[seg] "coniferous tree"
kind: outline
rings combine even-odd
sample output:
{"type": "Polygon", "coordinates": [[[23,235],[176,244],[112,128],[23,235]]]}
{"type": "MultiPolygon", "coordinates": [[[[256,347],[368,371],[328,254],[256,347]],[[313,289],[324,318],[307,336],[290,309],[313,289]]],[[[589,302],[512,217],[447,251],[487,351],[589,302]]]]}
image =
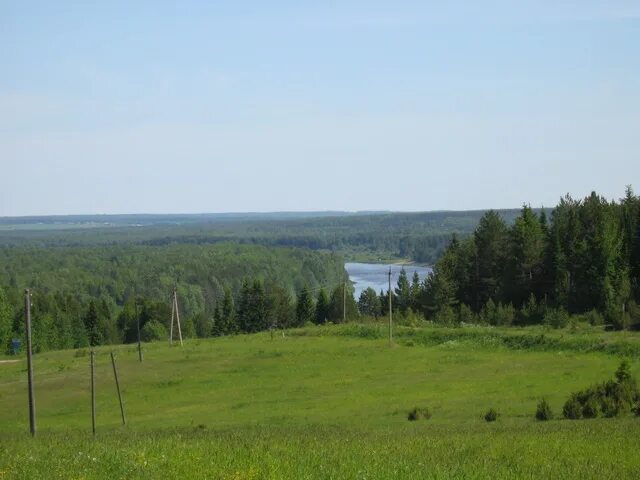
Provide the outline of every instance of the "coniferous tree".
{"type": "Polygon", "coordinates": [[[508,232],[505,222],[497,212],[490,210],[482,216],[474,234],[474,239],[477,251],[476,256],[476,292],[478,305],[483,305],[489,298],[499,298],[502,292],[503,270],[507,258],[508,232]]]}
{"type": "MultiPolygon", "coordinates": [[[[389,301],[389,296],[388,291],[386,294],[383,289],[381,289],[379,295],[378,295],[380,307],[380,316],[384,316],[388,315],[389,307],[388,303],[389,301]]],[[[393,308],[393,303],[392,305],[392,310],[393,308]]]]}
{"type": "Polygon", "coordinates": [[[539,285],[542,279],[545,244],[545,234],[540,220],[530,207],[525,205],[522,209],[521,213],[510,230],[510,241],[511,245],[508,280],[504,290],[508,297],[518,305],[523,304],[530,293],[534,292],[539,295],[540,293],[539,285]]]}
{"type": "Polygon", "coordinates": [[[246,278],[242,283],[238,304],[237,315],[238,327],[241,332],[247,332],[251,331],[251,291],[251,287],[248,280],[246,278]]]}
{"type": "Polygon", "coordinates": [[[296,326],[302,326],[309,322],[313,322],[315,319],[315,310],[311,294],[307,286],[304,286],[298,295],[296,305],[296,326]]]}
{"type": "Polygon", "coordinates": [[[380,301],[374,289],[369,287],[361,292],[358,303],[358,309],[361,315],[365,315],[370,316],[377,317],[380,315],[381,311],[380,301]]]}
{"type": "Polygon", "coordinates": [[[10,305],[6,294],[4,290],[0,287],[0,353],[3,353],[9,350],[12,338],[12,323],[11,319],[12,315],[12,309],[10,305]]]}
{"type": "Polygon", "coordinates": [[[248,332],[251,333],[269,329],[268,323],[267,306],[265,291],[262,283],[259,279],[255,279],[252,285],[250,293],[250,305],[249,328],[248,332]]]}
{"type": "Polygon", "coordinates": [[[268,299],[268,306],[267,306],[269,321],[269,328],[287,328],[293,325],[295,321],[295,317],[296,313],[289,292],[277,284],[270,284],[267,295],[268,299]]]}
{"type": "Polygon", "coordinates": [[[341,284],[332,291],[329,304],[328,315],[329,320],[335,323],[341,323],[343,320],[343,312],[345,312],[347,321],[357,318],[358,312],[356,303],[353,297],[353,291],[349,284],[345,295],[343,298],[343,285],[341,284]],[[346,304],[346,311],[343,307],[343,299],[346,304]]]}
{"type": "Polygon", "coordinates": [[[397,306],[400,311],[404,313],[410,307],[412,302],[411,287],[409,283],[405,269],[403,267],[400,272],[395,290],[395,294],[397,299],[397,306]]]}
{"type": "Polygon", "coordinates": [[[318,294],[316,303],[315,320],[316,324],[322,324],[326,322],[328,318],[329,314],[329,299],[325,290],[321,288],[318,294]]]}
{"type": "Polygon", "coordinates": [[[419,311],[420,309],[421,286],[421,282],[417,271],[414,271],[410,289],[410,308],[415,312],[419,311]]]}
{"type": "Polygon", "coordinates": [[[83,320],[87,335],[90,346],[95,346],[100,345],[102,340],[99,329],[99,321],[97,309],[94,301],[92,300],[89,304],[87,311],[84,316],[83,320]]]}
{"type": "Polygon", "coordinates": [[[637,210],[637,217],[635,229],[635,235],[633,235],[630,259],[630,274],[632,287],[635,291],[635,301],[640,304],[640,207],[637,210]]]}
{"type": "Polygon", "coordinates": [[[213,322],[211,332],[211,336],[220,336],[224,334],[224,323],[221,305],[219,301],[214,309],[213,322]]]}
{"type": "Polygon", "coordinates": [[[222,305],[220,313],[220,335],[227,335],[237,331],[236,315],[234,301],[230,288],[226,287],[224,289],[224,296],[222,301],[222,305]]]}

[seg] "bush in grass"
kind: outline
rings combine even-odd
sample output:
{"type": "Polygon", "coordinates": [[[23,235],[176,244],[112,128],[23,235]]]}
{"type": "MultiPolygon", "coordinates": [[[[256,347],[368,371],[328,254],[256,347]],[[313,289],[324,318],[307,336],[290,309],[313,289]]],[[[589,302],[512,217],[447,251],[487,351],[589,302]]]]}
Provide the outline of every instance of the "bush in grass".
{"type": "Polygon", "coordinates": [[[575,394],[574,393],[565,403],[563,407],[563,416],[568,419],[580,419],[582,414],[582,406],[578,400],[575,394]]]}
{"type": "Polygon", "coordinates": [[[624,359],[619,366],[615,373],[616,380],[620,383],[625,382],[629,382],[633,380],[633,378],[630,371],[630,367],[629,363],[624,359]]]}
{"type": "Polygon", "coordinates": [[[582,406],[582,416],[585,418],[594,418],[598,416],[599,405],[597,401],[594,397],[589,397],[582,406]]]}
{"type": "Polygon", "coordinates": [[[615,398],[609,397],[605,397],[601,399],[601,407],[602,413],[605,418],[612,418],[618,416],[622,410],[620,405],[615,398]]]}
{"type": "Polygon", "coordinates": [[[554,328],[564,328],[568,323],[569,319],[569,315],[566,310],[562,309],[555,309],[551,308],[546,310],[543,322],[548,325],[554,328]]]}
{"type": "Polygon", "coordinates": [[[565,404],[563,411],[565,418],[573,419],[582,418],[595,418],[599,413],[608,418],[617,416],[625,412],[632,411],[640,400],[640,391],[635,380],[631,374],[628,362],[623,361],[615,372],[615,379],[593,385],[586,389],[572,394],[565,404]]]}
{"type": "Polygon", "coordinates": [[[431,413],[428,408],[415,407],[415,408],[411,410],[408,414],[408,420],[411,421],[423,420],[423,419],[427,420],[431,418],[431,413]]]}
{"type": "Polygon", "coordinates": [[[584,316],[585,320],[592,325],[596,326],[605,324],[604,323],[604,318],[597,310],[593,309],[591,311],[587,312],[584,316]]]}
{"type": "Polygon", "coordinates": [[[493,408],[490,408],[486,413],[484,416],[485,421],[490,422],[496,421],[498,416],[499,416],[498,412],[493,408]]]}
{"type": "Polygon", "coordinates": [[[534,294],[531,293],[527,302],[517,314],[517,324],[522,325],[532,325],[542,323],[544,315],[545,307],[544,303],[538,303],[534,294]]]}
{"type": "Polygon", "coordinates": [[[605,322],[610,325],[616,330],[624,330],[628,329],[631,325],[631,317],[627,311],[624,312],[617,308],[613,308],[609,307],[605,312],[605,322]]]}
{"type": "Polygon", "coordinates": [[[164,325],[157,321],[153,320],[146,323],[141,330],[140,333],[141,341],[148,342],[156,340],[165,340],[169,337],[166,329],[164,325]]]}
{"type": "Polygon", "coordinates": [[[548,402],[543,398],[538,404],[536,409],[535,418],[540,421],[545,421],[553,419],[553,414],[550,406],[548,402]]]}
{"type": "Polygon", "coordinates": [[[453,326],[458,322],[458,317],[454,311],[450,306],[444,306],[438,310],[433,318],[434,323],[445,326],[453,326]]]}
{"type": "Polygon", "coordinates": [[[485,305],[483,306],[479,316],[482,323],[497,326],[511,325],[515,317],[515,310],[511,303],[504,305],[501,303],[495,304],[492,299],[489,299],[485,305]]]}
{"type": "Polygon", "coordinates": [[[472,311],[470,307],[463,303],[458,307],[458,323],[463,324],[473,324],[477,323],[477,315],[472,311]]]}

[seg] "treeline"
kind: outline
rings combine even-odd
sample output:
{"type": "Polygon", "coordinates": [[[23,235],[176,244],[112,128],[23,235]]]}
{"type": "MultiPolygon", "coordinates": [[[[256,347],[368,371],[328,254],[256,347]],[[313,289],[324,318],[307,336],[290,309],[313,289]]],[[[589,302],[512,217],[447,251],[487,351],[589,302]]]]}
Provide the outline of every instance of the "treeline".
{"type": "Polygon", "coordinates": [[[13,338],[23,338],[24,287],[32,288],[34,341],[38,351],[98,344],[129,342],[137,339],[137,320],[139,316],[145,339],[158,338],[159,325],[168,328],[170,317],[170,294],[176,286],[186,336],[208,336],[214,334],[213,322],[217,309],[227,295],[235,295],[239,308],[246,295],[246,285],[253,287],[251,298],[259,298],[260,321],[246,320],[246,308],[239,309],[243,314],[237,317],[238,324],[228,331],[255,331],[273,323],[283,324],[293,310],[295,293],[306,287],[313,289],[342,282],[345,277],[343,261],[338,255],[298,249],[226,244],[214,245],[172,245],[164,247],[118,246],[82,248],[11,248],[0,251],[0,311],[0,344],[3,350],[9,346],[13,338]]]}
{"type": "MultiPolygon", "coordinates": [[[[215,216],[202,215],[142,216],[121,216],[69,217],[65,225],[65,217],[22,219],[0,219],[4,226],[0,231],[0,246],[29,246],[41,248],[58,247],[94,247],[100,245],[129,245],[164,246],[179,244],[207,245],[228,242],[269,246],[289,246],[331,251],[355,258],[405,258],[424,263],[434,263],[447,246],[453,233],[465,237],[473,231],[484,211],[467,211],[463,212],[440,212],[351,214],[337,213],[287,215],[283,214],[259,215],[244,214],[215,216]],[[9,221],[19,223],[11,230],[9,221]],[[124,222],[133,222],[128,227],[124,222]]],[[[511,223],[518,214],[517,210],[500,210],[506,223],[511,223]]]]}
{"type": "MultiPolygon", "coordinates": [[[[549,323],[558,326],[566,324],[571,315],[579,315],[593,323],[605,323],[619,329],[640,325],[640,200],[629,187],[620,202],[610,201],[594,193],[583,200],[575,200],[569,196],[563,197],[548,219],[544,212],[537,213],[526,205],[510,227],[496,211],[485,212],[472,235],[462,241],[454,237],[435,266],[433,274],[420,284],[416,278],[410,285],[404,273],[399,280],[394,302],[401,311],[411,310],[440,323],[479,322],[497,325],[549,323]]],[[[361,311],[376,312],[376,302],[383,304],[380,311],[384,313],[384,304],[389,299],[377,297],[375,292],[367,291],[360,299],[361,311]]]]}
{"type": "MultiPolygon", "coordinates": [[[[181,314],[181,327],[183,338],[198,338],[290,328],[312,323],[341,322],[345,319],[355,319],[358,313],[351,288],[347,285],[347,291],[343,293],[344,283],[339,283],[331,289],[321,287],[315,291],[304,286],[296,297],[276,283],[257,278],[243,281],[237,296],[226,286],[212,313],[203,311],[189,315],[181,314]]],[[[84,304],[68,292],[45,293],[34,290],[31,300],[33,348],[35,352],[57,349],[77,348],[107,344],[132,343],[138,340],[138,322],[142,341],[164,340],[169,338],[171,311],[169,302],[141,297],[130,297],[120,309],[113,310],[105,299],[91,300],[84,304]]],[[[16,289],[0,289],[0,335],[4,351],[10,352],[13,338],[24,340],[24,294],[16,289]]]]}

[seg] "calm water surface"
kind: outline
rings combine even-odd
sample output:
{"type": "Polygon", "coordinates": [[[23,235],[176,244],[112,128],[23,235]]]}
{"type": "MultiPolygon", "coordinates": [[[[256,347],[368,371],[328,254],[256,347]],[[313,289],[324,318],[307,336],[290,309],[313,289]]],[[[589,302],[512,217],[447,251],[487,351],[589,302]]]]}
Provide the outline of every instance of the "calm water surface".
{"type": "Polygon", "coordinates": [[[421,281],[433,270],[429,267],[413,265],[379,264],[362,263],[347,262],[344,266],[351,280],[354,284],[355,291],[354,295],[357,300],[362,291],[371,286],[378,294],[381,290],[388,291],[388,274],[390,267],[392,275],[391,280],[392,284],[392,288],[395,288],[400,271],[403,267],[407,274],[409,281],[411,282],[414,272],[417,272],[421,281]]]}

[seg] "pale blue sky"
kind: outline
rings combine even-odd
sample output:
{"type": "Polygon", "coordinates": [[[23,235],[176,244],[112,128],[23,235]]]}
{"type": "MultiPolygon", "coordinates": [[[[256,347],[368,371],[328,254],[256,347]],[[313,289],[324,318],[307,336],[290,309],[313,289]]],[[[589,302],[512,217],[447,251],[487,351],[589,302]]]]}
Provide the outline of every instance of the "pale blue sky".
{"type": "Polygon", "coordinates": [[[622,196],[626,183],[640,188],[640,1],[624,1],[350,2],[0,2],[0,215],[315,210],[418,210],[517,207],[524,202],[551,206],[566,192],[580,197],[594,189],[610,198],[622,196]]]}

